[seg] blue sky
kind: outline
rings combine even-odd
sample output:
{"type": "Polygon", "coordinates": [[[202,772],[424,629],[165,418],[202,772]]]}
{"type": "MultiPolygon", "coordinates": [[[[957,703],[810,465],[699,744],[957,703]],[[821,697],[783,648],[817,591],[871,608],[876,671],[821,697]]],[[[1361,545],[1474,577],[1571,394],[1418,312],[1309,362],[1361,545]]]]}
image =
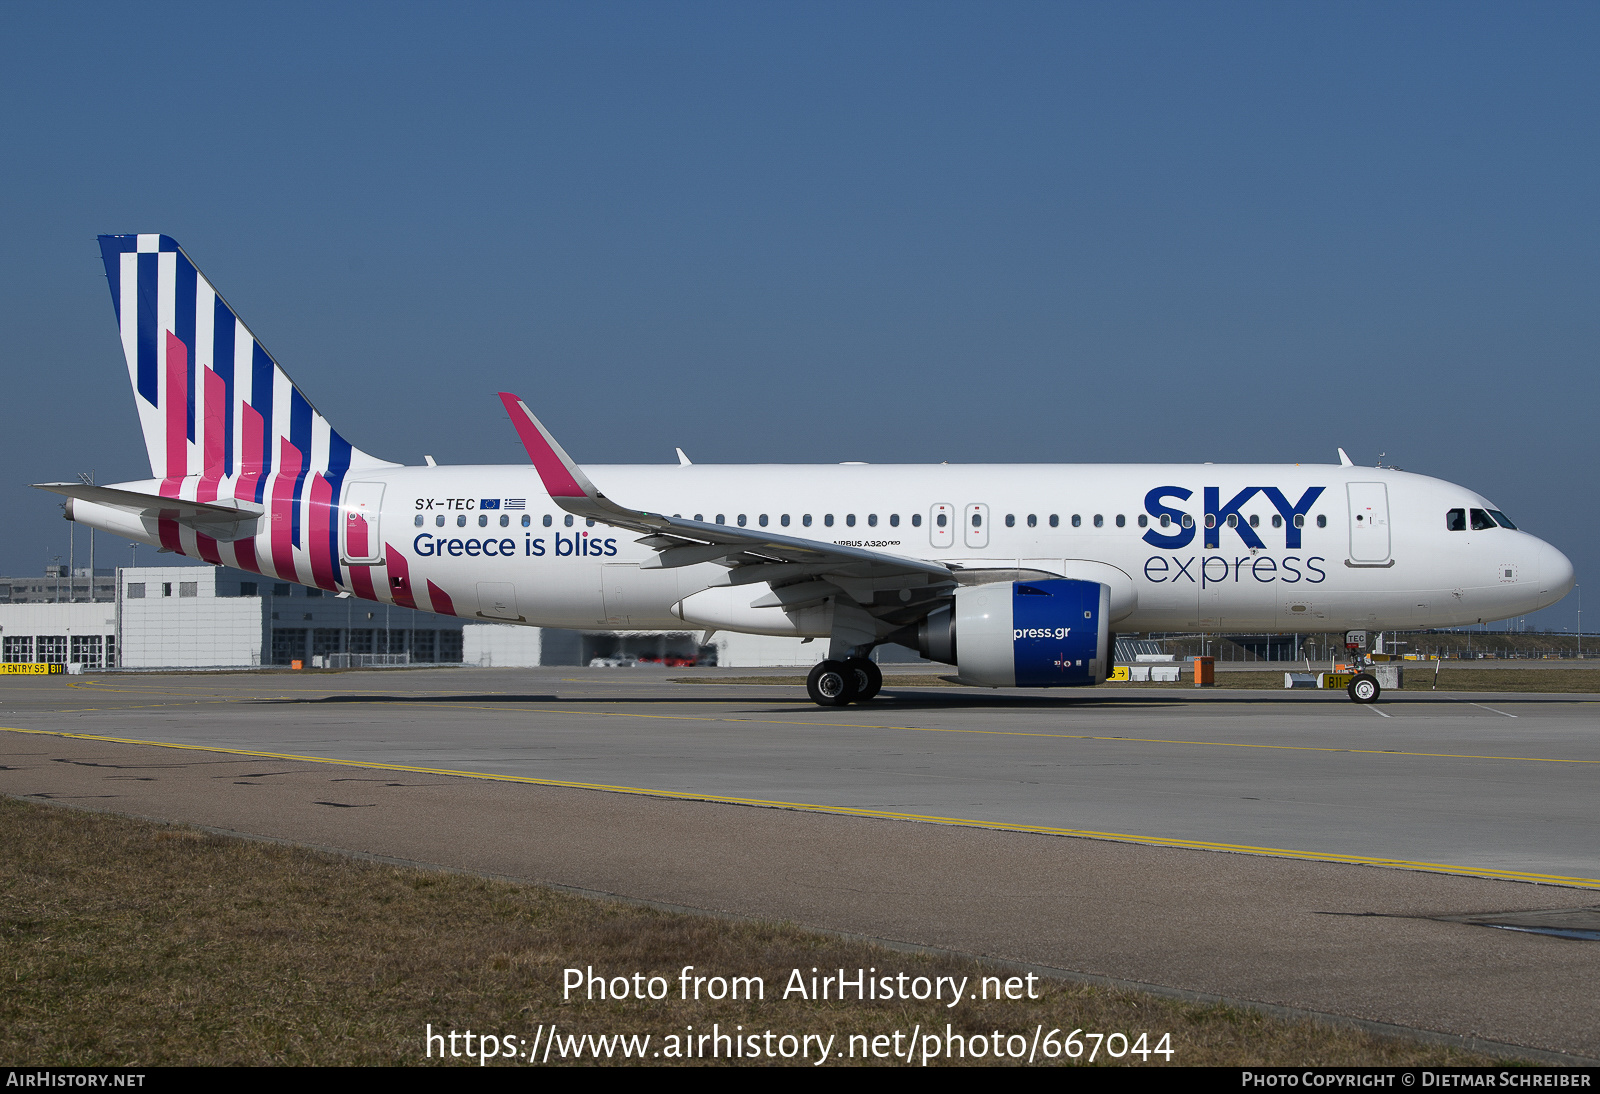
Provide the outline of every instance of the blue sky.
{"type": "MultiPolygon", "coordinates": [[[[1600,560],[1592,508],[1600,289],[1600,7],[1556,4],[968,4],[64,5],[0,6],[1,315],[10,401],[0,571],[32,573],[66,550],[67,528],[50,498],[25,486],[94,468],[103,482],[148,474],[94,237],[100,231],[174,235],[339,430],[368,451],[405,462],[521,462],[493,391],[520,392],[582,462],[664,462],[680,444],[699,462],[1333,461],[1335,448],[1473,486],[1574,558],[1581,582],[1600,560]]],[[[1575,597],[1541,619],[1571,627],[1575,597]]]]}

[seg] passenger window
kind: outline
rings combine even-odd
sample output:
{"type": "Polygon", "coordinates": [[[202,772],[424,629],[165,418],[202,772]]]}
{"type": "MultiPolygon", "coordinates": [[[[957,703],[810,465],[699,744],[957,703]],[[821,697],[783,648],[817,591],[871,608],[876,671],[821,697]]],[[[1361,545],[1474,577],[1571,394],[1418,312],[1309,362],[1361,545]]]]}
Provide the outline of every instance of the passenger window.
{"type": "Polygon", "coordinates": [[[693,519],[697,522],[702,522],[703,524],[704,519],[703,514],[696,513],[693,519]]]}
{"type": "Polygon", "coordinates": [[[1472,530],[1485,530],[1495,528],[1496,524],[1486,511],[1472,507],[1470,513],[1472,530]]]}
{"type": "Polygon", "coordinates": [[[421,514],[417,514],[414,520],[414,526],[421,528],[424,524],[424,518],[421,514]]]}
{"type": "Polygon", "coordinates": [[[574,517],[570,514],[564,515],[564,525],[569,528],[573,526],[574,522],[574,517]]]}
{"type": "Polygon", "coordinates": [[[764,527],[768,525],[768,514],[759,514],[758,521],[759,526],[764,527]]]}
{"type": "Polygon", "coordinates": [[[1054,528],[1059,526],[1059,516],[1056,514],[1051,514],[1049,518],[1049,526],[1054,528]]]}
{"type": "Polygon", "coordinates": [[[1093,519],[1093,523],[1094,527],[1099,528],[1104,526],[1104,517],[1100,514],[1096,514],[1093,519]]]}
{"type": "Polygon", "coordinates": [[[1259,516],[1254,514],[1249,517],[1249,525],[1251,528],[1255,528],[1259,527],[1259,516]]]}
{"type": "Polygon", "coordinates": [[[525,513],[521,517],[521,526],[525,528],[531,526],[531,515],[525,513]]]}
{"type": "Polygon", "coordinates": [[[869,514],[867,519],[868,527],[876,527],[878,522],[878,518],[876,514],[869,514]]]}
{"type": "Polygon", "coordinates": [[[740,528],[746,526],[747,520],[746,515],[741,513],[737,517],[737,524],[740,528]]]}
{"type": "Polygon", "coordinates": [[[972,514],[971,521],[972,528],[980,528],[982,525],[982,514],[976,512],[972,514]]]}
{"type": "MultiPolygon", "coordinates": [[[[463,513],[462,515],[458,515],[457,522],[457,527],[465,527],[467,522],[466,517],[463,513]]],[[[568,518],[567,517],[569,524],[572,518],[570,516],[568,518]]]]}
{"type": "Polygon", "coordinates": [[[921,523],[921,517],[920,513],[912,515],[911,519],[912,527],[920,527],[921,523]]]}
{"type": "Polygon", "coordinates": [[[1229,514],[1226,523],[1229,528],[1237,528],[1239,523],[1238,514],[1229,514]]]}
{"type": "Polygon", "coordinates": [[[791,519],[789,514],[786,513],[781,515],[780,520],[781,527],[790,527],[791,519]]]}
{"type": "Polygon", "coordinates": [[[1205,516],[1205,527],[1208,529],[1214,529],[1216,526],[1216,515],[1208,512],[1205,516]]]}
{"type": "MultiPolygon", "coordinates": [[[[441,514],[436,516],[435,523],[437,527],[444,527],[447,519],[441,514]]],[[[547,524],[549,520],[547,516],[546,520],[547,524]]]]}
{"type": "Polygon", "coordinates": [[[1005,527],[1015,527],[1015,518],[1014,514],[1007,514],[1005,518],[1005,527]]]}
{"type": "Polygon", "coordinates": [[[499,523],[501,527],[508,527],[510,524],[510,515],[502,514],[499,519],[499,523]]]}
{"type": "Polygon", "coordinates": [[[544,527],[550,527],[554,521],[550,514],[545,514],[543,517],[542,523],[544,527]]]}
{"type": "Polygon", "coordinates": [[[1027,526],[1031,528],[1037,526],[1037,517],[1034,513],[1027,516],[1027,526]]]}
{"type": "Polygon", "coordinates": [[[1189,528],[1193,527],[1194,521],[1191,515],[1187,514],[1183,514],[1181,518],[1181,526],[1185,528],[1189,528]]]}
{"type": "Polygon", "coordinates": [[[898,514],[891,514],[889,518],[889,523],[891,527],[898,527],[899,525],[900,519],[898,514]]]}
{"type": "Polygon", "coordinates": [[[586,527],[591,528],[595,527],[596,522],[592,519],[586,519],[586,527]]]}
{"type": "Polygon", "coordinates": [[[947,524],[947,516],[943,513],[939,513],[936,519],[937,525],[940,528],[944,528],[947,524]]]}
{"type": "Polygon", "coordinates": [[[808,527],[812,526],[812,514],[803,514],[802,521],[803,526],[808,527]]]}
{"type": "Polygon", "coordinates": [[[1318,515],[1317,520],[1317,526],[1320,528],[1326,528],[1327,524],[1327,519],[1326,515],[1318,515]]]}
{"type": "Polygon", "coordinates": [[[486,514],[480,514],[478,518],[478,527],[488,527],[488,518],[486,514]]]}
{"type": "Polygon", "coordinates": [[[1294,526],[1298,529],[1303,529],[1305,526],[1305,516],[1302,514],[1297,514],[1294,518],[1294,526]]]}
{"type": "Polygon", "coordinates": [[[1071,520],[1072,527],[1080,527],[1082,522],[1081,514],[1073,514],[1071,520]]]}
{"type": "Polygon", "coordinates": [[[1115,519],[1115,523],[1117,527],[1121,528],[1126,526],[1126,517],[1122,514],[1118,514],[1115,519]]]}
{"type": "Polygon", "coordinates": [[[1282,516],[1275,514],[1271,520],[1272,528],[1282,528],[1282,516]]]}
{"type": "Polygon", "coordinates": [[[846,514],[846,527],[854,527],[856,523],[856,516],[853,514],[846,514]]]}
{"type": "Polygon", "coordinates": [[[715,523],[720,525],[725,524],[725,515],[720,513],[715,515],[715,523]]]}
{"type": "Polygon", "coordinates": [[[834,523],[834,518],[832,514],[825,514],[824,519],[824,525],[828,527],[832,527],[834,523]]]}
{"type": "Polygon", "coordinates": [[[1170,527],[1171,519],[1169,515],[1163,514],[1159,521],[1160,527],[1165,528],[1170,527]]]}
{"type": "Polygon", "coordinates": [[[1487,511],[1501,527],[1511,530],[1517,530],[1516,526],[1500,511],[1494,510],[1487,511]]]}
{"type": "Polygon", "coordinates": [[[1144,514],[1140,514],[1137,519],[1138,527],[1143,528],[1148,527],[1148,516],[1144,514]]]}

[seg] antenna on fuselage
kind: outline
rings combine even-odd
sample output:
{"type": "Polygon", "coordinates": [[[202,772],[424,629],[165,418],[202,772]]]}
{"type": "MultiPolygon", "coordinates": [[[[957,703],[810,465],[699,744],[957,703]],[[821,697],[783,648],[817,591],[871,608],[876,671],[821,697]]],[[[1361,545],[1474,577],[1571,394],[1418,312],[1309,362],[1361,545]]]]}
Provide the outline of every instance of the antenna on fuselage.
{"type": "Polygon", "coordinates": [[[1340,446],[1337,450],[1341,466],[1353,466],[1353,462],[1346,453],[1344,449],[1340,446]]]}
{"type": "Polygon", "coordinates": [[[675,449],[679,462],[679,466],[689,466],[693,463],[684,452],[681,447],[675,449]]]}

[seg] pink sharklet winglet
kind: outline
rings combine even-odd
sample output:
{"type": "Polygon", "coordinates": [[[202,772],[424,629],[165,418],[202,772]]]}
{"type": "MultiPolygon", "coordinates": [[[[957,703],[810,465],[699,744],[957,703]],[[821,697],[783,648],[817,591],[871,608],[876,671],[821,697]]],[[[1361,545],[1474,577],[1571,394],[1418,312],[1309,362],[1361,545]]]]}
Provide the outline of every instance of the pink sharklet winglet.
{"type": "Polygon", "coordinates": [[[500,392],[499,397],[508,413],[529,456],[551,497],[594,497],[592,486],[587,488],[581,472],[533,415],[522,401],[510,393],[500,392]]]}

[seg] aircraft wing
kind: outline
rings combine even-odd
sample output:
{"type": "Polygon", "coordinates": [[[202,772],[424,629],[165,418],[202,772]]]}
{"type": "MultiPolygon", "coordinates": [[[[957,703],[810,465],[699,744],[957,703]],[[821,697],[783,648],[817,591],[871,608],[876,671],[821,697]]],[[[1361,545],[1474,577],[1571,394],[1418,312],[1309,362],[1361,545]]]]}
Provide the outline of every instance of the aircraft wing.
{"type": "Polygon", "coordinates": [[[729,585],[766,581],[778,586],[810,578],[826,577],[851,592],[850,584],[869,581],[873,589],[956,583],[953,568],[936,562],[771,533],[767,530],[706,523],[622,506],[601,493],[521,400],[509,393],[498,393],[551,498],[568,513],[644,534],[640,542],[658,551],[643,567],[664,568],[714,562],[730,567],[729,585]]]}

